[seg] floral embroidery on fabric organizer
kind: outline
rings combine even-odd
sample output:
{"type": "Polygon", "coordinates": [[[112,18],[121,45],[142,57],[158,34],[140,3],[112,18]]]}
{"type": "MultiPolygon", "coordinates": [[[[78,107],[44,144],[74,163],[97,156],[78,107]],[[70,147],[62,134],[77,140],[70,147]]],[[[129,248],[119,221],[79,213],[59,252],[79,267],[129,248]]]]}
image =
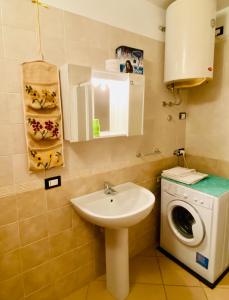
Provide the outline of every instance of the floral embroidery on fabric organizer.
{"type": "Polygon", "coordinates": [[[42,86],[36,88],[31,84],[26,84],[25,87],[25,93],[26,97],[27,105],[34,109],[52,109],[56,107],[58,102],[57,89],[56,85],[51,85],[46,87],[42,86]]]}
{"type": "Polygon", "coordinates": [[[26,122],[27,120],[27,129],[32,138],[39,141],[39,140],[43,140],[52,139],[50,140],[60,139],[61,135],[60,121],[60,117],[59,116],[53,117],[43,116],[39,116],[39,117],[31,115],[27,115],[26,122]]]}
{"type": "Polygon", "coordinates": [[[29,148],[29,152],[30,160],[29,159],[30,167],[29,165],[30,170],[34,171],[35,170],[47,170],[53,168],[53,167],[62,166],[63,164],[62,145],[58,145],[58,146],[51,147],[48,149],[35,149],[29,148]]]}

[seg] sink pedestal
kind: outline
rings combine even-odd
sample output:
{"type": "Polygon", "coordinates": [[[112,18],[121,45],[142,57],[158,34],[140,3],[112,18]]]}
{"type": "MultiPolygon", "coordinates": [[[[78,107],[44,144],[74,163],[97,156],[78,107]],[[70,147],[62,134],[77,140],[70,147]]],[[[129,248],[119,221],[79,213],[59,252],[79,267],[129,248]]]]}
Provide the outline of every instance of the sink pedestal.
{"type": "Polygon", "coordinates": [[[129,292],[129,262],[128,239],[128,228],[118,229],[112,229],[106,228],[105,231],[106,256],[106,285],[109,292],[113,295],[115,299],[120,300],[124,300],[128,296],[129,292]]]}

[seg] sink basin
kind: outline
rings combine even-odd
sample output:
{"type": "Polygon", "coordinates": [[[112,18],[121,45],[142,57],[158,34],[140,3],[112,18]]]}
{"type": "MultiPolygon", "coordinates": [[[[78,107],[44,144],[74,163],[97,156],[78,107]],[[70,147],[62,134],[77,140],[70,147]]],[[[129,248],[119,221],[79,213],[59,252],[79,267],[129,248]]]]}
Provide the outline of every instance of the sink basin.
{"type": "Polygon", "coordinates": [[[107,288],[115,299],[120,300],[125,300],[129,293],[129,262],[128,239],[128,227],[135,225],[146,217],[150,213],[154,206],[155,198],[151,192],[144,188],[133,183],[126,183],[115,186],[114,189],[117,193],[113,195],[106,195],[103,190],[93,193],[72,199],[71,202],[79,214],[81,216],[88,221],[99,226],[105,227],[106,266],[106,284],[107,288]]]}
{"type": "Polygon", "coordinates": [[[111,195],[105,195],[103,190],[96,192],[83,196],[72,199],[71,201],[73,205],[79,214],[85,219],[90,222],[103,227],[116,229],[121,228],[126,228],[132,226],[136,224],[145,218],[151,211],[154,205],[155,199],[154,195],[148,190],[144,188],[133,183],[124,183],[113,188],[117,191],[117,194],[111,195]]]}

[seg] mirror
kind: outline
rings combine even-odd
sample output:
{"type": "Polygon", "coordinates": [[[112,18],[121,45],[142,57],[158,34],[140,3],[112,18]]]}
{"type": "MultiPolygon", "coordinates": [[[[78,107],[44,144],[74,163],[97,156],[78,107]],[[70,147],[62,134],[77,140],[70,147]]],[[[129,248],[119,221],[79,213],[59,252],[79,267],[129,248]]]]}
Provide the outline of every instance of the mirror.
{"type": "Polygon", "coordinates": [[[136,74],[116,73],[92,70],[86,67],[71,65],[65,65],[61,67],[60,77],[61,79],[61,86],[64,127],[64,137],[71,142],[84,141],[94,139],[109,137],[139,135],[143,134],[144,91],[144,76],[136,74]]]}
{"type": "Polygon", "coordinates": [[[100,130],[101,131],[110,131],[110,91],[108,85],[103,85],[105,86],[98,86],[94,88],[94,119],[99,120],[100,130]]]}

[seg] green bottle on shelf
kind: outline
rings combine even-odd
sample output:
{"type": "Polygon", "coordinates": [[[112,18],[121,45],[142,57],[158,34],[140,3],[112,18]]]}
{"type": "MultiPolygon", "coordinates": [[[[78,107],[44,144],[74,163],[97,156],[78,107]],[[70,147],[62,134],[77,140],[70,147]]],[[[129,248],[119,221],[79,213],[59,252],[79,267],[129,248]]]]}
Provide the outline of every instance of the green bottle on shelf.
{"type": "Polygon", "coordinates": [[[99,119],[93,119],[93,137],[95,138],[100,136],[100,124],[99,119]]]}

